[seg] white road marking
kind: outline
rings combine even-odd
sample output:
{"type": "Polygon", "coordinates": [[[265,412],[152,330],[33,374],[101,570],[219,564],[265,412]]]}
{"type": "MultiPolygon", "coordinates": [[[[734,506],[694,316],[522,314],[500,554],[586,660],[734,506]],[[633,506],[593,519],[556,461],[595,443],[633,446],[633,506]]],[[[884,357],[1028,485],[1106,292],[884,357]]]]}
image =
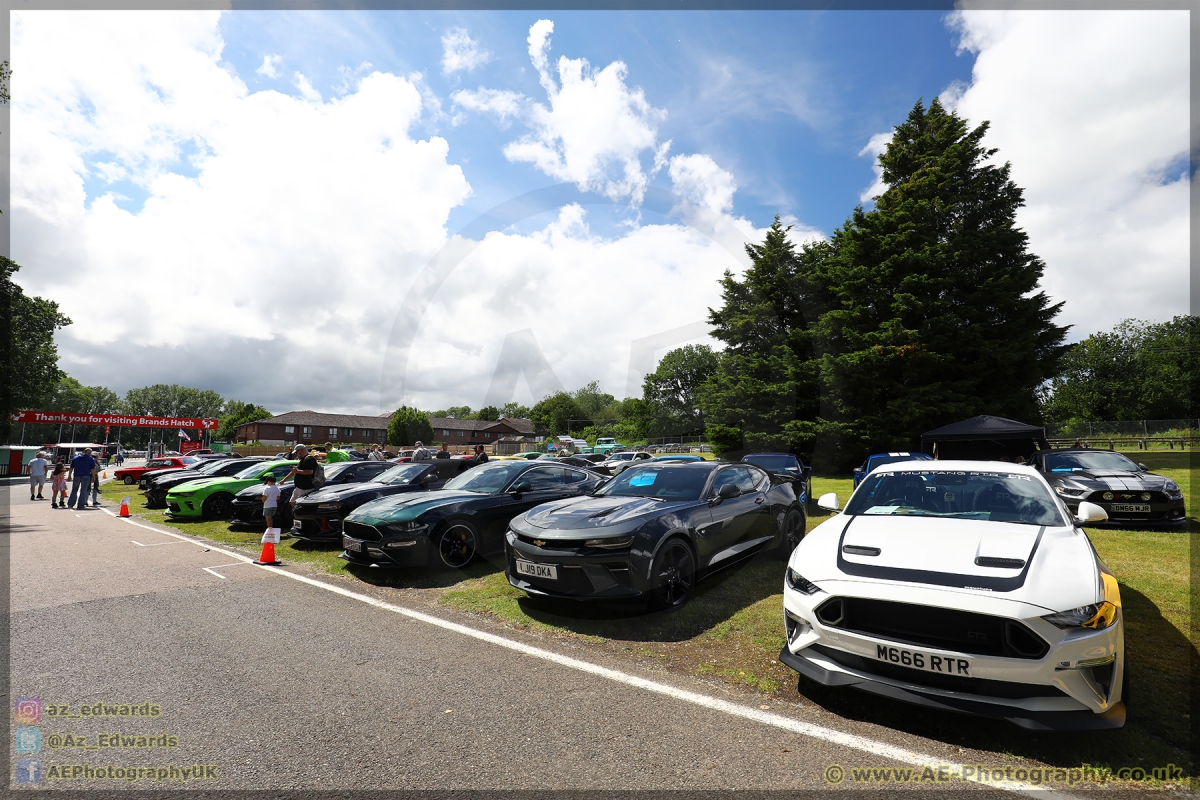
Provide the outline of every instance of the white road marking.
{"type": "Polygon", "coordinates": [[[139,542],[135,540],[130,540],[133,544],[143,547],[149,547],[167,545],[177,544],[182,542],[163,542],[151,544],[144,544],[139,542]]]}
{"type": "Polygon", "coordinates": [[[213,567],[204,567],[203,570],[212,574],[221,579],[226,579],[226,576],[216,572],[215,569],[230,566],[243,565],[248,562],[239,561],[228,564],[213,565],[213,567]]]}
{"type": "Polygon", "coordinates": [[[216,572],[211,568],[206,567],[202,570],[222,579],[226,579],[226,577],[216,572]]]}
{"type": "MultiPolygon", "coordinates": [[[[396,605],[306,576],[256,564],[259,568],[363,603],[466,636],[593,675],[725,713],[919,768],[930,767],[934,772],[947,767],[961,777],[964,773],[965,765],[865,737],[820,726],[657,682],[512,640],[415,610],[396,605]]],[[[1076,796],[1020,781],[975,781],[985,787],[1018,793],[1042,800],[1078,800],[1076,796]]],[[[176,533],[154,529],[126,518],[119,518],[126,522],[203,547],[206,544],[176,533]]],[[[242,563],[254,564],[252,557],[226,551],[242,563]]]]}

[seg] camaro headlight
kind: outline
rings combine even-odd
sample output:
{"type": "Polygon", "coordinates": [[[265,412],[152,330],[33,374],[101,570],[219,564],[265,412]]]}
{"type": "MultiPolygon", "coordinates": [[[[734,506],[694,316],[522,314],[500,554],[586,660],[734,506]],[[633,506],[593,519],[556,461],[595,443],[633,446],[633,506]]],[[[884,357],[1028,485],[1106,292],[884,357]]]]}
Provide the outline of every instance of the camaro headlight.
{"type": "Polygon", "coordinates": [[[322,503],[317,506],[318,510],[335,510],[340,508],[340,502],[329,502],[327,503],[322,503]]]}
{"type": "Polygon", "coordinates": [[[178,497],[189,497],[194,496],[195,492],[178,492],[180,493],[175,493],[171,496],[178,497]]]}
{"type": "Polygon", "coordinates": [[[1164,486],[1164,490],[1168,498],[1175,500],[1182,499],[1183,495],[1181,488],[1172,480],[1168,480],[1164,486]]]}
{"type": "Polygon", "coordinates": [[[605,538],[599,538],[589,539],[584,542],[585,547],[613,549],[629,546],[633,540],[633,536],[623,536],[625,537],[605,538]]]}
{"type": "Polygon", "coordinates": [[[1044,616],[1043,619],[1062,629],[1083,628],[1102,630],[1111,626],[1117,620],[1117,606],[1107,601],[1102,601],[1098,603],[1085,605],[1075,609],[1044,616]]]}
{"type": "Polygon", "coordinates": [[[786,581],[791,588],[806,595],[812,595],[820,591],[819,587],[806,579],[789,566],[786,573],[786,581]]]}

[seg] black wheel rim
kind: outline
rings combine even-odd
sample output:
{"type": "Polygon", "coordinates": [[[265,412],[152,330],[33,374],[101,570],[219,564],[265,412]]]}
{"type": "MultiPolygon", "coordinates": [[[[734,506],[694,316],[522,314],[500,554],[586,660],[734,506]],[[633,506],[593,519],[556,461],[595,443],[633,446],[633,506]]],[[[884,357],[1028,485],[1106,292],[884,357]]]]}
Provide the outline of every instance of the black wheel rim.
{"type": "Polygon", "coordinates": [[[230,512],[231,505],[229,500],[223,497],[218,496],[213,498],[211,502],[212,515],[218,518],[228,516],[230,512]]]}
{"type": "Polygon", "coordinates": [[[447,566],[454,568],[460,568],[466,565],[473,556],[475,547],[475,538],[472,532],[464,526],[458,525],[446,529],[439,542],[439,551],[441,559],[447,566]]]}
{"type": "Polygon", "coordinates": [[[794,514],[789,517],[787,524],[786,537],[785,543],[789,554],[799,543],[803,537],[801,529],[801,518],[794,514]]]}
{"type": "Polygon", "coordinates": [[[694,562],[689,548],[681,543],[670,544],[661,557],[657,578],[658,599],[663,607],[670,608],[682,605],[689,597],[694,581],[694,562]]]}

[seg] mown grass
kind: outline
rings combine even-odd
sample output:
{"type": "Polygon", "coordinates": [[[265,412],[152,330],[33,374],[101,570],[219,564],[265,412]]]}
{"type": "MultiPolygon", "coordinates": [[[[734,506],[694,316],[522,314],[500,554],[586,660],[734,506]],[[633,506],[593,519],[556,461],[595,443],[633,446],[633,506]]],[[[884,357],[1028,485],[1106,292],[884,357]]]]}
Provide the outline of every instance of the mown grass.
{"type": "MultiPolygon", "coordinates": [[[[593,646],[625,654],[677,672],[751,688],[766,695],[820,705],[840,715],[860,719],[963,746],[1032,759],[1057,766],[1145,767],[1187,763],[1190,748],[1189,689],[1193,684],[1189,661],[1198,643],[1189,626],[1191,594],[1189,555],[1195,533],[1088,529],[1088,535],[1121,584],[1129,659],[1132,665],[1133,695],[1127,726],[1116,732],[1069,734],[1032,733],[1004,723],[925,711],[851,690],[832,690],[805,682],[798,697],[796,675],[777,661],[784,640],[782,617],[782,561],[771,552],[703,581],[691,603],[676,612],[652,614],[641,606],[577,604],[532,598],[508,585],[501,565],[478,559],[465,573],[423,570],[383,571],[351,567],[337,557],[336,547],[285,540],[278,548],[281,560],[307,563],[338,574],[347,574],[374,585],[432,589],[437,603],[459,611],[484,615],[510,625],[548,635],[564,635],[593,646]]],[[[161,512],[144,509],[141,496],[125,487],[107,486],[103,494],[110,499],[132,494],[135,515],[257,553],[261,531],[240,531],[218,522],[170,522],[161,512]]],[[[1177,481],[1190,498],[1189,453],[1144,451],[1134,458],[1177,481]]],[[[813,497],[835,491],[844,505],[853,487],[851,478],[813,476],[813,497]]],[[[809,530],[830,517],[814,507],[808,523],[809,530]]]]}

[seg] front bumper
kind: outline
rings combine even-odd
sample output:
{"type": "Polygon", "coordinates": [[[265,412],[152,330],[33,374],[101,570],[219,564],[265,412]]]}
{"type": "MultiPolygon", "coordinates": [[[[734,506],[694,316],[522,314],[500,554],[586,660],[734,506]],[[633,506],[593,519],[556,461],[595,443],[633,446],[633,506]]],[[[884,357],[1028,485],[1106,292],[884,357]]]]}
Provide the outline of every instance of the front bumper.
{"type": "Polygon", "coordinates": [[[592,599],[618,599],[639,597],[648,589],[647,582],[639,579],[636,560],[630,548],[618,550],[587,549],[577,546],[555,546],[553,540],[541,548],[510,530],[505,535],[506,577],[511,585],[531,595],[581,600],[592,599]],[[539,564],[555,566],[557,574],[555,579],[526,575],[517,571],[516,564],[518,559],[539,564]]]}
{"type": "Polygon", "coordinates": [[[432,547],[426,534],[422,533],[409,537],[387,536],[372,526],[354,524],[343,528],[351,531],[353,535],[343,532],[341,540],[344,550],[339,556],[350,563],[362,566],[382,568],[397,568],[423,566],[429,564],[432,547]]]}
{"type": "Polygon", "coordinates": [[[185,497],[173,497],[169,494],[165,500],[167,508],[165,516],[175,518],[190,518],[199,519],[203,517],[203,498],[195,496],[185,497]]]}
{"type": "MultiPolygon", "coordinates": [[[[229,522],[233,524],[244,525],[265,525],[265,518],[262,512],[263,506],[260,498],[256,498],[252,501],[239,501],[236,497],[231,506],[229,522]]],[[[273,521],[278,523],[280,519],[287,519],[288,513],[286,501],[279,506],[279,511],[273,521]]]]}
{"type": "MultiPolygon", "coordinates": [[[[1116,503],[1093,500],[1088,500],[1104,509],[1109,517],[1106,522],[1095,524],[1094,527],[1112,527],[1129,528],[1152,527],[1171,527],[1184,525],[1187,521],[1185,503],[1183,499],[1173,501],[1149,503],[1150,511],[1137,513],[1129,512],[1114,512],[1111,507],[1116,503]]],[[[1077,512],[1080,500],[1064,497],[1068,508],[1073,514],[1077,512]]]]}
{"type": "Polygon", "coordinates": [[[810,679],[827,686],[850,686],[867,692],[931,708],[1007,720],[1032,730],[1086,730],[1120,728],[1125,722],[1125,708],[1120,695],[1124,664],[1122,620],[1103,631],[1061,631],[1038,617],[1016,612],[1020,604],[1000,599],[987,601],[993,606],[991,616],[1018,622],[1049,645],[1041,657],[1011,657],[953,650],[905,640],[901,637],[872,635],[824,624],[816,611],[833,598],[856,596],[855,584],[848,583],[808,596],[784,585],[784,616],[788,642],[779,655],[780,661],[810,679]],[[967,670],[946,674],[919,668],[907,657],[896,659],[896,652],[922,655],[922,666],[932,667],[932,658],[968,666],[967,670]],[[1107,664],[1080,668],[1079,663],[1107,659],[1107,664]]]}
{"type": "Polygon", "coordinates": [[[336,542],[342,540],[343,518],[335,512],[331,515],[313,513],[298,506],[293,509],[291,533],[294,538],[308,541],[323,542],[336,542]]]}

